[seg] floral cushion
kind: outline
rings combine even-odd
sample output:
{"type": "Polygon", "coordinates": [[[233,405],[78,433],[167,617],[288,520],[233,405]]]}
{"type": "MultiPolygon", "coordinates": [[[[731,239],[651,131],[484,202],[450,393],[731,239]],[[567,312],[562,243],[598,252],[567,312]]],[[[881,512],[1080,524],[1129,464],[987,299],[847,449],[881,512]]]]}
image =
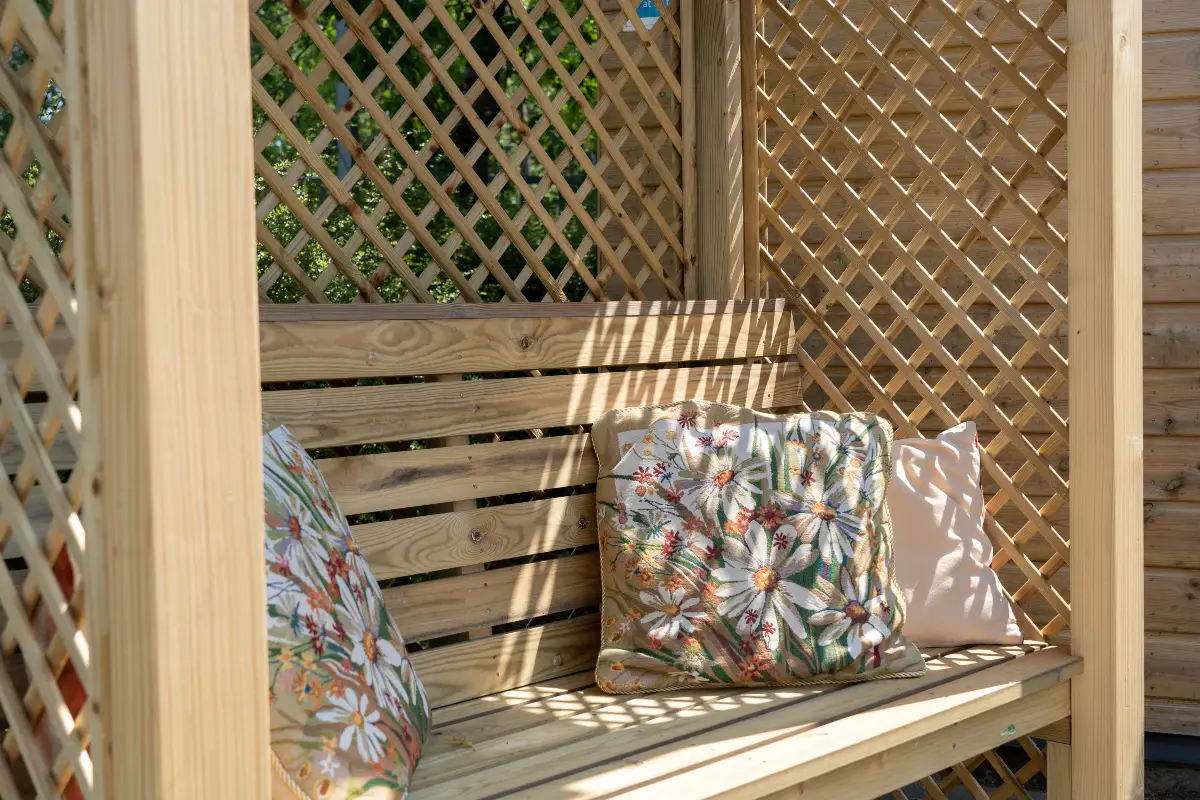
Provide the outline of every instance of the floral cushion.
{"type": "Polygon", "coordinates": [[[818,413],[779,417],[738,407],[689,401],[672,405],[612,411],[594,422],[592,435],[600,466],[597,498],[603,589],[603,637],[596,682],[605,691],[621,693],[662,690],[704,684],[750,685],[861,681],[869,678],[915,676],[925,671],[920,653],[903,637],[904,605],[894,581],[891,535],[884,494],[890,467],[892,432],[887,422],[873,415],[818,413]]]}
{"type": "Polygon", "coordinates": [[[381,592],[315,464],[285,428],[265,420],[263,440],[267,609],[272,748],[285,784],[300,798],[403,798],[431,724],[426,694],[406,655],[403,640],[385,605],[381,592]]]}

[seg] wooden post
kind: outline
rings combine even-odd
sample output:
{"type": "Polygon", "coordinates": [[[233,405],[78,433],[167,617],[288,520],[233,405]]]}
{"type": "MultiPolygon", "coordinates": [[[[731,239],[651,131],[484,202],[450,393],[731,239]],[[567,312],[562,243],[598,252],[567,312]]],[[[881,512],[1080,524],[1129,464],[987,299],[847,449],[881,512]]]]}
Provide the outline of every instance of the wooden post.
{"type": "Polygon", "coordinates": [[[1046,758],[1047,762],[1047,800],[1070,800],[1072,793],[1072,750],[1070,745],[1051,742],[1047,742],[1046,758]]]}
{"type": "Polygon", "coordinates": [[[697,277],[696,283],[697,299],[734,299],[744,297],[744,268],[742,159],[741,52],[738,3],[715,0],[699,0],[694,9],[696,97],[697,277]]]}
{"type": "Polygon", "coordinates": [[[1070,504],[1072,647],[1084,660],[1083,674],[1072,682],[1072,796],[1092,800],[1141,798],[1143,779],[1144,608],[1143,593],[1142,484],[1141,134],[1142,130],[1141,0],[1074,0],[1069,6],[1069,52],[1068,231],[1070,239],[1069,308],[1071,500],[1070,504]]]}
{"type": "Polygon", "coordinates": [[[762,297],[761,272],[759,261],[760,227],[758,212],[759,192],[758,145],[759,128],[757,106],[758,83],[756,57],[756,31],[760,0],[746,0],[740,3],[741,91],[742,117],[743,199],[744,290],[745,298],[762,297]]]}
{"type": "Polygon", "coordinates": [[[87,485],[89,638],[98,667],[97,728],[91,751],[107,757],[100,785],[106,798],[264,798],[268,796],[268,717],[262,545],[262,497],[248,12],[246,0],[211,0],[203,3],[148,0],[79,0],[71,22],[72,92],[67,96],[73,127],[74,233],[84,321],[84,416],[94,460],[87,485]]]}

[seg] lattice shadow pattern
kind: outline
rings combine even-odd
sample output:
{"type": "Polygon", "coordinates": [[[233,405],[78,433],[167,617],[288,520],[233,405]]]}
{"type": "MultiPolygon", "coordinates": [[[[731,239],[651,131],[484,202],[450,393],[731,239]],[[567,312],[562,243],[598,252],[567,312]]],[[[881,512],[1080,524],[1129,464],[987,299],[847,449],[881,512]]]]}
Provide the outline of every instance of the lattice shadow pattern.
{"type": "Polygon", "coordinates": [[[0,707],[4,715],[3,757],[0,761],[0,796],[91,797],[94,791],[85,700],[93,680],[88,642],[84,634],[82,566],[86,540],[79,516],[84,470],[80,469],[81,421],[77,404],[79,319],[74,287],[75,267],[69,229],[70,212],[67,114],[64,98],[72,93],[63,55],[68,1],[10,0],[0,10],[0,40],[7,64],[0,68],[0,136],[4,158],[0,171],[0,247],[9,268],[0,271],[0,311],[4,370],[0,378],[0,454],[7,478],[0,482],[0,547],[4,548],[5,566],[0,572],[0,603],[4,617],[0,643],[7,667],[0,671],[0,707]]]}
{"type": "Polygon", "coordinates": [[[681,298],[683,246],[683,160],[678,2],[656,0],[661,20],[648,31],[629,0],[524,0],[511,2],[391,0],[251,0],[260,293],[263,302],[423,302],[681,298]]]}

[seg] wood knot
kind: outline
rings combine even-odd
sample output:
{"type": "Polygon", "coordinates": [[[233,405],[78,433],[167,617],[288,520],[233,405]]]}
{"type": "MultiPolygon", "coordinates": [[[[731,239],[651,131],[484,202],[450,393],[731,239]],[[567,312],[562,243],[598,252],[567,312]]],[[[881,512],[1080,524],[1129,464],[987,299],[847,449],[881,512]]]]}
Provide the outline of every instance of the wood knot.
{"type": "Polygon", "coordinates": [[[484,538],[484,533],[480,528],[476,527],[470,530],[469,537],[472,543],[477,544],[481,543],[484,538]]]}
{"type": "Polygon", "coordinates": [[[561,667],[563,663],[563,657],[559,654],[554,654],[552,661],[552,665],[555,667],[561,667]]]}
{"type": "Polygon", "coordinates": [[[534,339],[528,335],[523,335],[518,341],[518,345],[520,349],[527,350],[533,347],[534,339]]]}
{"type": "Polygon", "coordinates": [[[581,516],[577,519],[576,526],[581,530],[586,530],[589,524],[588,520],[585,516],[581,516]]]}

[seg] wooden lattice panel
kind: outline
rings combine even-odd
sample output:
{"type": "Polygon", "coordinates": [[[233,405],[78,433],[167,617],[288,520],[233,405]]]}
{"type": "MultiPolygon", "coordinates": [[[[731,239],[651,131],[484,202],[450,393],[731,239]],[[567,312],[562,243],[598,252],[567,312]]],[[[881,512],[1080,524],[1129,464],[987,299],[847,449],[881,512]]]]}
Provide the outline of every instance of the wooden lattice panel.
{"type": "Polygon", "coordinates": [[[251,0],[260,293],[263,302],[424,302],[682,298],[684,177],[679,2],[657,0],[660,21],[647,30],[632,0],[450,0],[251,0]]]}
{"type": "Polygon", "coordinates": [[[0,540],[7,561],[0,573],[0,602],[6,619],[0,641],[8,668],[0,671],[0,707],[5,715],[4,758],[0,760],[0,796],[92,797],[93,781],[85,703],[93,673],[82,623],[85,538],[78,514],[82,495],[81,420],[77,404],[79,316],[74,286],[74,263],[67,224],[70,208],[65,96],[71,95],[63,47],[68,1],[9,0],[0,10],[0,41],[8,64],[0,69],[0,122],[4,159],[0,169],[0,245],[9,269],[0,270],[0,314],[3,318],[4,374],[0,378],[0,451],[8,478],[0,482],[0,540]]]}
{"type": "MultiPolygon", "coordinates": [[[[759,260],[771,288],[789,298],[803,313],[801,359],[813,379],[804,396],[809,406],[880,411],[891,418],[902,436],[930,435],[970,418],[979,426],[987,505],[986,527],[997,548],[992,566],[1000,572],[1023,628],[1030,637],[1063,634],[1071,619],[1064,571],[1069,555],[1067,533],[1049,520],[1066,504],[1065,111],[1065,51],[1061,42],[1064,2],[997,0],[757,0],[755,47],[759,260]]],[[[1024,796],[1016,787],[1032,776],[1004,774],[1000,757],[990,753],[955,769],[946,780],[964,782],[975,797],[1024,796]],[[1012,787],[990,793],[970,784],[970,772],[985,762],[1012,787]]],[[[1027,769],[1040,773],[1043,758],[1033,750],[1027,769]]],[[[927,780],[928,797],[948,789],[927,780]]]]}

